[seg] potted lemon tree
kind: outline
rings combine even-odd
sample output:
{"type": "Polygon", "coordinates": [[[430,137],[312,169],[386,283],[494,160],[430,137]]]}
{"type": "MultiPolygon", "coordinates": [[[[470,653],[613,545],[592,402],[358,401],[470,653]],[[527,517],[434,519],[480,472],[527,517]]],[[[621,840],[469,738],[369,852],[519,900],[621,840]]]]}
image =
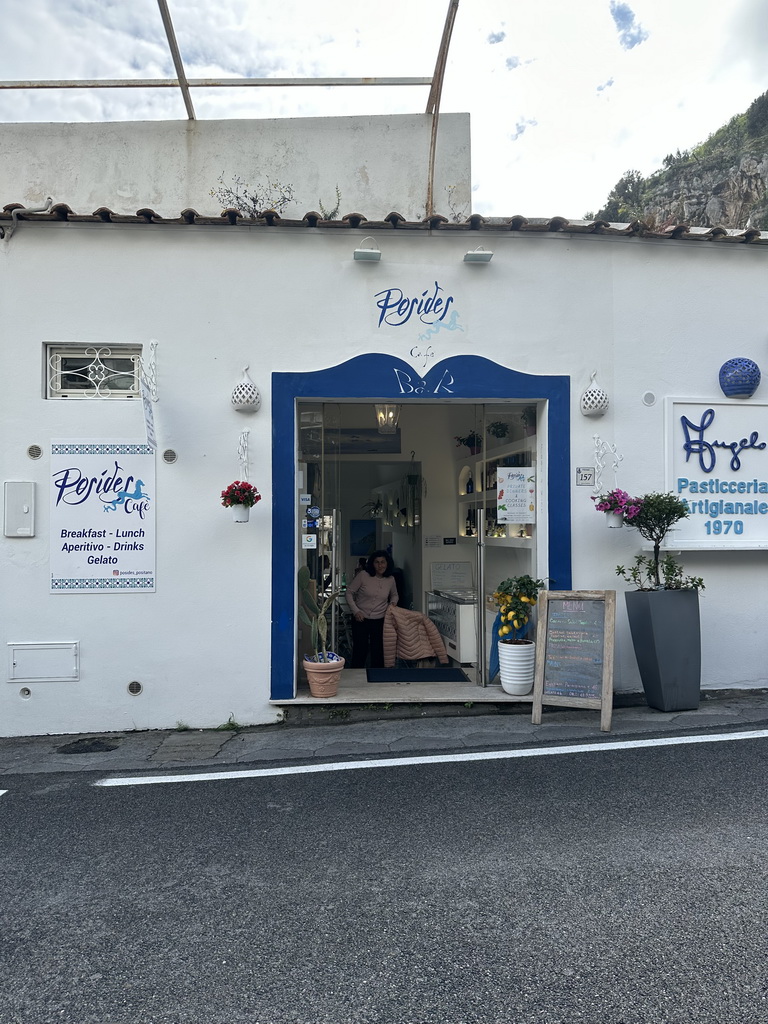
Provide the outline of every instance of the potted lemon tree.
{"type": "Polygon", "coordinates": [[[538,599],[539,591],[546,585],[546,581],[534,579],[528,574],[506,579],[501,582],[494,593],[493,598],[499,610],[495,621],[490,674],[491,678],[495,676],[496,656],[502,689],[511,695],[525,695],[533,689],[535,661],[535,642],[526,636],[532,626],[533,611],[538,599]]]}
{"type": "Polygon", "coordinates": [[[661,545],[675,524],[689,515],[686,503],[673,493],[649,492],[626,503],[627,508],[633,507],[633,514],[625,513],[624,524],[635,529],[653,547],[650,555],[638,554],[630,567],[617,566],[616,574],[637,589],[624,593],[631,634],[641,680],[649,706],[662,711],[692,710],[698,708],[700,699],[701,654],[699,591],[704,589],[703,578],[685,575],[682,565],[669,553],[662,557],[661,545]]]}

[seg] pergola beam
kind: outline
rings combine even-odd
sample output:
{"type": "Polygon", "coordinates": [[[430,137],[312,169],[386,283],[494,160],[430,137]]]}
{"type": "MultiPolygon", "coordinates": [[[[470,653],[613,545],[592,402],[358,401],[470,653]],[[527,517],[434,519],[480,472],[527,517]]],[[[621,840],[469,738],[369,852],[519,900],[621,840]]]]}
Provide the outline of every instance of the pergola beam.
{"type": "MultiPolygon", "coordinates": [[[[313,78],[259,78],[183,79],[188,88],[264,87],[360,86],[432,86],[432,77],[400,77],[390,78],[374,77],[352,78],[313,78]]],[[[182,83],[177,79],[100,79],[92,80],[78,79],[74,80],[56,80],[0,81],[0,89],[8,90],[19,89],[73,89],[86,88],[90,89],[109,88],[180,88],[182,83]]]]}

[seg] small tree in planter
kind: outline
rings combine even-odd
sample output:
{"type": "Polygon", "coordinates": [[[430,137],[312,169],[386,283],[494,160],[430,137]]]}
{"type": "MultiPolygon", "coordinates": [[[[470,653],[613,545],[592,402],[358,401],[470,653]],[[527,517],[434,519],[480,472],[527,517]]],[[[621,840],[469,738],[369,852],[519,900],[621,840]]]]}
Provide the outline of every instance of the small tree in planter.
{"type": "MultiPolygon", "coordinates": [[[[529,574],[506,579],[499,584],[493,596],[499,610],[494,626],[494,639],[491,662],[494,666],[494,652],[498,656],[500,680],[503,690],[512,695],[524,695],[533,688],[535,660],[535,643],[526,636],[532,625],[533,610],[537,602],[539,591],[546,585],[546,581],[533,579],[529,574]]],[[[496,673],[491,669],[491,678],[496,673]]]]}
{"type": "Polygon", "coordinates": [[[346,660],[335,653],[327,650],[328,619],[327,614],[340,592],[338,590],[324,596],[322,600],[315,598],[310,588],[311,576],[308,566],[302,566],[298,572],[299,595],[299,619],[311,629],[311,645],[315,654],[311,657],[305,654],[304,665],[312,696],[329,697],[336,695],[339,679],[346,660]]]}
{"type": "Polygon", "coordinates": [[[661,558],[661,545],[674,525],[689,515],[688,507],[682,499],[671,493],[651,492],[630,501],[640,509],[630,518],[625,516],[625,524],[638,530],[641,536],[653,545],[652,556],[636,555],[632,567],[617,566],[616,574],[637,588],[625,594],[629,623],[642,683],[649,706],[664,711],[692,710],[698,708],[700,697],[701,651],[699,605],[698,591],[705,588],[702,577],[685,576],[683,568],[669,553],[661,558]]]}

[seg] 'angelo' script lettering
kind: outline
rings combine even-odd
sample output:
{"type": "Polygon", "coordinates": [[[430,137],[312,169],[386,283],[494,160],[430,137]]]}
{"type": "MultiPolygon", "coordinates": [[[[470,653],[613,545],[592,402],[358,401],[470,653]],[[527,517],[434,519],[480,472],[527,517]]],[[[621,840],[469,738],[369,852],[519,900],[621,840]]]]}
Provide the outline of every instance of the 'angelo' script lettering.
{"type": "Polygon", "coordinates": [[[741,468],[740,452],[750,449],[760,451],[766,449],[766,442],[758,442],[759,433],[755,430],[747,437],[729,442],[719,440],[705,441],[705,432],[712,424],[715,418],[715,410],[710,408],[703,413],[699,423],[695,424],[685,416],[681,417],[681,423],[685,440],[683,446],[686,456],[686,463],[692,455],[698,456],[700,469],[707,474],[715,468],[717,457],[716,449],[725,449],[731,452],[730,467],[734,472],[741,468]]]}
{"type": "Polygon", "coordinates": [[[400,288],[390,288],[375,294],[380,312],[378,325],[401,326],[407,323],[414,313],[423,324],[434,324],[443,320],[454,300],[453,296],[444,296],[440,294],[443,290],[435,280],[434,290],[425,289],[419,297],[408,298],[400,288]]]}

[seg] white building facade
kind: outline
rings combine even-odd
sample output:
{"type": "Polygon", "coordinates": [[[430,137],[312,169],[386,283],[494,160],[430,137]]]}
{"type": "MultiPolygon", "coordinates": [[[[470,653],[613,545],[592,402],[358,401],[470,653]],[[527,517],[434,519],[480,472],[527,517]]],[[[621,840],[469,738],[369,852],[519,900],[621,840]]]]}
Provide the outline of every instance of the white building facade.
{"type": "MultiPolygon", "coordinates": [[[[673,491],[692,501],[692,516],[675,535],[673,548],[689,573],[702,576],[703,687],[767,686],[763,611],[768,595],[768,411],[759,386],[749,398],[729,398],[720,387],[719,369],[732,358],[764,363],[766,332],[763,318],[768,235],[678,229],[662,236],[635,227],[469,216],[469,122],[457,115],[441,127],[434,195],[443,215],[424,219],[430,119],[414,117],[195,126],[6,126],[6,158],[0,291],[3,297],[0,464],[4,486],[0,620],[9,662],[0,697],[0,735],[13,735],[270,723],[304,695],[295,573],[308,560],[321,587],[327,571],[352,576],[369,518],[373,544],[390,546],[405,571],[413,607],[427,612],[435,565],[468,564],[478,595],[476,664],[486,658],[485,599],[503,577],[529,571],[559,590],[626,589],[614,572],[643,549],[633,530],[609,530],[591,500],[598,490],[673,491]],[[299,207],[252,221],[221,215],[209,193],[221,173],[246,174],[261,155],[269,174],[294,182],[299,207]],[[531,515],[505,525],[497,512],[498,470],[529,469],[531,515]],[[263,495],[244,525],[219,501],[223,487],[246,477],[263,495]],[[262,399],[257,411],[237,409],[231,398],[246,368],[262,399]],[[580,401],[593,379],[610,401],[603,416],[583,415],[580,401]],[[379,435],[373,408],[381,402],[399,406],[398,433],[379,435]],[[341,211],[330,221],[314,215],[320,198],[326,207],[339,186],[341,211]],[[455,441],[477,427],[485,445],[476,456],[455,441]],[[355,249],[381,253],[379,259],[356,259],[355,249]],[[478,249],[493,258],[465,262],[478,249]]],[[[618,601],[615,688],[640,689],[622,599],[618,601]]]]}

